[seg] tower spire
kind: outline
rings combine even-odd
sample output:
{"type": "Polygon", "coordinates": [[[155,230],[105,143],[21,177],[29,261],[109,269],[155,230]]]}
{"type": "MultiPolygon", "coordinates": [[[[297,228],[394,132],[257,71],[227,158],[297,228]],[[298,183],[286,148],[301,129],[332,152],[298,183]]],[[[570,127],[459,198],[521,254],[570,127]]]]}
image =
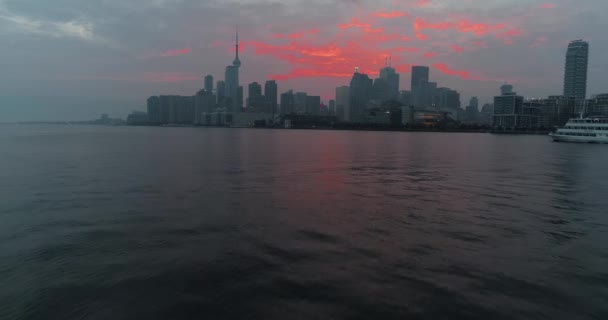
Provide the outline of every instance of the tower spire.
{"type": "Polygon", "coordinates": [[[241,65],[241,62],[239,58],[239,40],[238,29],[238,25],[236,28],[236,39],[235,48],[236,56],[234,61],[233,62],[233,66],[238,67],[242,66],[241,65]]]}

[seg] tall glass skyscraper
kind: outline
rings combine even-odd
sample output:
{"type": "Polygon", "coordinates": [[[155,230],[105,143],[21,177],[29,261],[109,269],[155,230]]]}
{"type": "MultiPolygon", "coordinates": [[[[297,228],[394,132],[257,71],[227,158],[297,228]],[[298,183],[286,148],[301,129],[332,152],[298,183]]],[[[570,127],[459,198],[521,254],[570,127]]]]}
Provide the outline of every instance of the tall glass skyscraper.
{"type": "Polygon", "coordinates": [[[588,64],[589,46],[588,42],[581,40],[577,40],[570,43],[567,50],[564,77],[564,96],[569,97],[574,97],[579,102],[584,101],[586,97],[587,79],[588,64]]]}

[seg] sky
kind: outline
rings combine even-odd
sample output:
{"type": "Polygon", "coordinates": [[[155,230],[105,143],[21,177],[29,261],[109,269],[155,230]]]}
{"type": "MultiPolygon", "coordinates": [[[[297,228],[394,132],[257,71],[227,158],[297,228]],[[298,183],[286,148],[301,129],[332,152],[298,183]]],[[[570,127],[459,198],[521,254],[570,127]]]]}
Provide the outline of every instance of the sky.
{"type": "Polygon", "coordinates": [[[462,106],[466,106],[471,96],[478,96],[481,104],[490,102],[504,82],[513,84],[517,92],[526,97],[542,97],[562,93],[563,71],[566,47],[571,40],[584,39],[590,42],[590,60],[588,82],[588,95],[608,92],[608,86],[603,78],[608,65],[608,41],[603,33],[608,29],[608,0],[246,0],[0,0],[0,122],[93,119],[105,112],[114,117],[124,117],[133,110],[144,110],[147,96],[163,94],[192,95],[203,86],[203,76],[213,74],[216,81],[224,79],[224,68],[234,60],[234,33],[238,25],[240,35],[241,83],[245,88],[252,81],[277,80],[280,93],[292,89],[322,96],[324,102],[334,97],[336,86],[348,85],[355,67],[375,78],[389,55],[393,65],[401,74],[401,90],[409,90],[411,65],[428,65],[431,69],[431,81],[461,91],[462,106]]]}

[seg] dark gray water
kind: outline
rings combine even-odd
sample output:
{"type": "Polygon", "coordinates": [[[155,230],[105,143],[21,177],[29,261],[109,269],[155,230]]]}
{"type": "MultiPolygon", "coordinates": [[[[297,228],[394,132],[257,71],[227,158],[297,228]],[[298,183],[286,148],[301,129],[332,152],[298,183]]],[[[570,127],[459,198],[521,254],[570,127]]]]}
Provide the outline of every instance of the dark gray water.
{"type": "Polygon", "coordinates": [[[551,143],[545,136],[500,136],[485,134],[455,134],[282,130],[0,125],[0,319],[608,319],[608,146],[551,143]]]}

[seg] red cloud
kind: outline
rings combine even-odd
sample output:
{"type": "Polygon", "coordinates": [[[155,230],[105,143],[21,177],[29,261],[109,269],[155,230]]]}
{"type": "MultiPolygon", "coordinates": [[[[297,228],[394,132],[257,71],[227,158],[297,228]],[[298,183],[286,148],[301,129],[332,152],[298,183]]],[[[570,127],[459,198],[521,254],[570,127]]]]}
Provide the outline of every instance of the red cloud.
{"type": "Polygon", "coordinates": [[[355,18],[352,18],[350,22],[345,24],[340,24],[339,23],[338,28],[342,29],[355,28],[371,28],[372,26],[371,24],[365,23],[359,21],[355,18]]]}
{"type": "Polygon", "coordinates": [[[440,54],[437,52],[427,52],[423,54],[423,57],[428,58],[432,58],[437,56],[440,54]]]}
{"type": "Polygon", "coordinates": [[[456,70],[450,69],[448,65],[443,63],[438,63],[433,65],[434,69],[435,68],[444,74],[457,76],[463,79],[467,80],[472,79],[472,78],[471,74],[467,71],[461,70],[456,70]]]}
{"type": "Polygon", "coordinates": [[[319,29],[312,29],[310,30],[302,31],[289,34],[276,34],[272,36],[275,38],[279,38],[296,39],[301,38],[307,35],[315,35],[319,33],[319,29]]]}
{"type": "Polygon", "coordinates": [[[519,36],[523,34],[522,30],[518,29],[510,29],[503,33],[496,34],[496,38],[503,40],[504,45],[505,44],[510,44],[514,43],[512,38],[519,36]]]}
{"type": "Polygon", "coordinates": [[[451,50],[457,53],[461,53],[465,51],[466,50],[462,47],[460,47],[456,45],[450,45],[451,50]]]}
{"type": "Polygon", "coordinates": [[[430,4],[430,0],[417,0],[416,3],[417,6],[419,7],[423,7],[430,4]]]}
{"type": "Polygon", "coordinates": [[[534,43],[533,43],[529,46],[534,48],[536,47],[539,47],[547,43],[550,40],[546,37],[539,37],[535,39],[534,43]]]}
{"type": "Polygon", "coordinates": [[[552,9],[556,7],[556,5],[552,3],[544,3],[540,5],[539,8],[544,9],[552,9]]]}
{"type": "Polygon", "coordinates": [[[392,19],[410,16],[408,12],[403,12],[394,10],[390,12],[377,12],[372,14],[373,17],[381,18],[386,19],[392,19]]]}
{"type": "Polygon", "coordinates": [[[164,52],[159,55],[162,57],[170,57],[174,56],[185,55],[191,53],[191,50],[188,46],[187,48],[170,50],[164,52]]]}

